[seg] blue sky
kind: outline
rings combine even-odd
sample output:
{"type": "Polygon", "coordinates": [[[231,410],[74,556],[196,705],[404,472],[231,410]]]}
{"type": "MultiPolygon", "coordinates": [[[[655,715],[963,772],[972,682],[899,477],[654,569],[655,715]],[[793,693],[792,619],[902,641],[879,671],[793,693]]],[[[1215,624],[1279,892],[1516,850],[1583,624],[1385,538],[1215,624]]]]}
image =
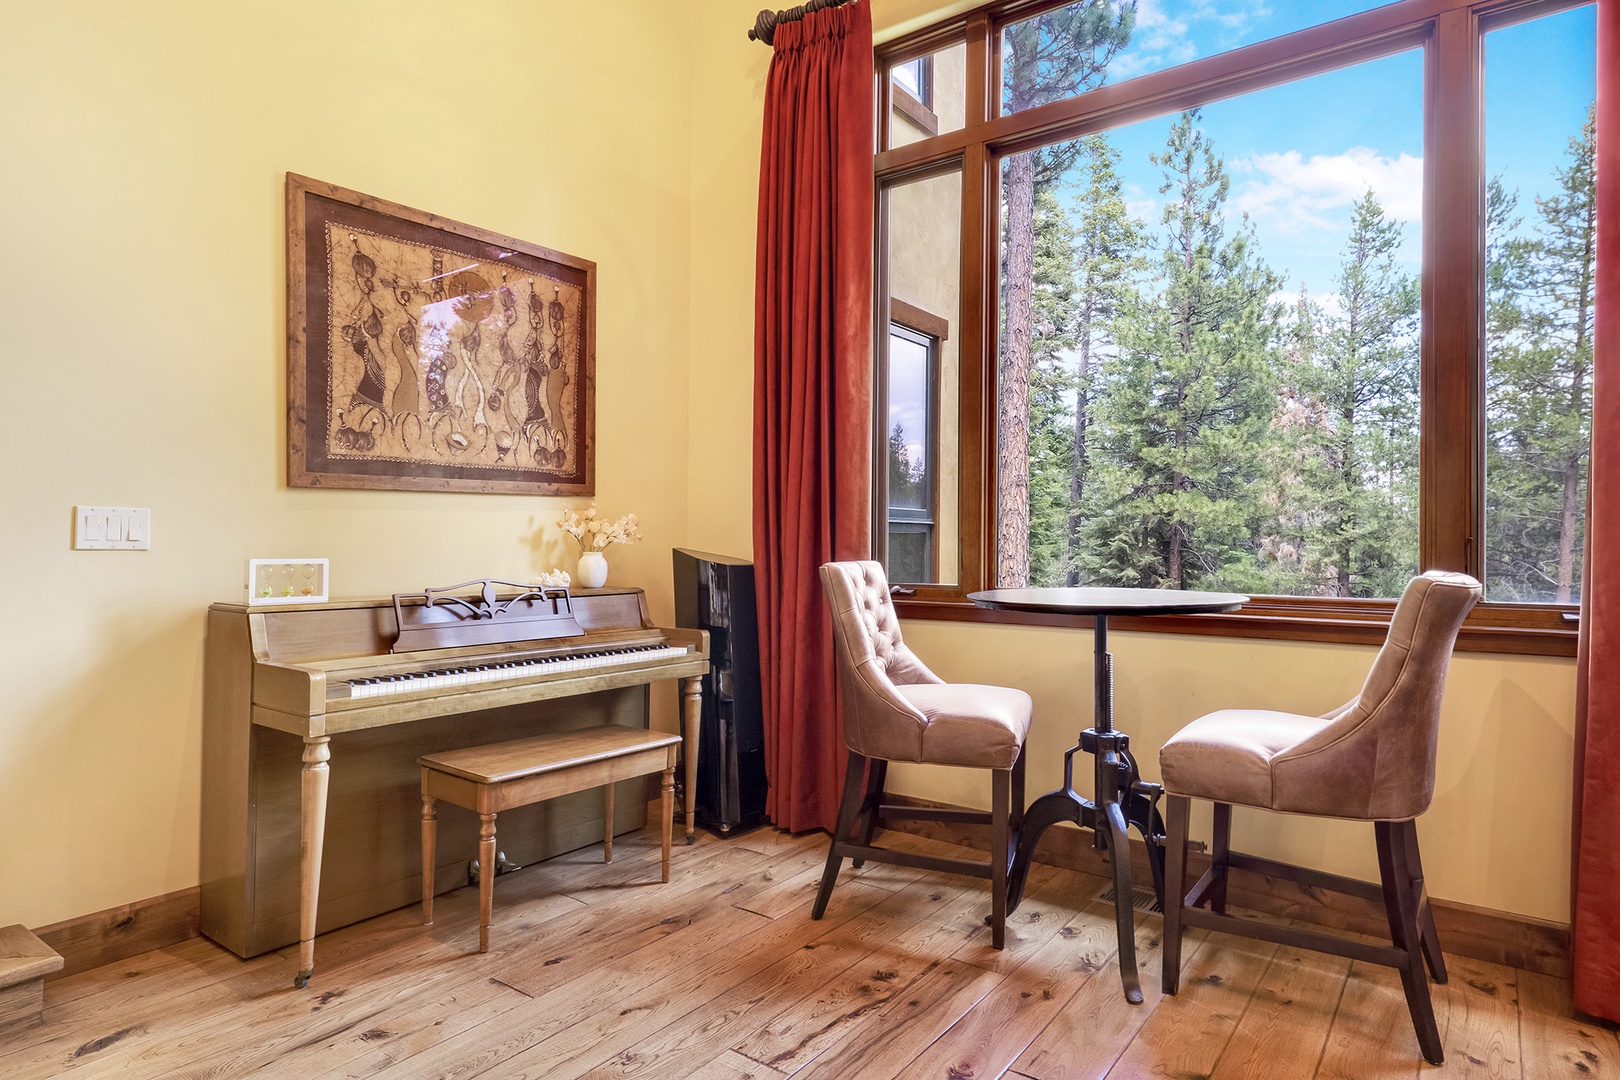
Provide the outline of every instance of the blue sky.
{"type": "MultiPolygon", "coordinates": [[[[1416,50],[1204,106],[1202,124],[1233,178],[1228,213],[1249,212],[1268,265],[1287,278],[1283,291],[1295,294],[1303,284],[1317,297],[1331,292],[1352,202],[1369,186],[1405,228],[1406,266],[1415,275],[1419,266],[1422,154],[1422,54],[1416,50]]],[[[1547,194],[1595,91],[1595,8],[1590,6],[1491,32],[1486,38],[1487,170],[1520,191],[1520,214],[1533,217],[1533,194],[1547,194]]],[[[1376,6],[1357,0],[1290,4],[1284,0],[1140,0],[1137,29],[1130,47],[1115,61],[1112,81],[1185,62],[1376,6]]],[[[1109,135],[1121,154],[1120,169],[1129,206],[1151,229],[1158,231],[1160,173],[1147,156],[1162,147],[1173,117],[1166,116],[1116,129],[1109,135]]]]}

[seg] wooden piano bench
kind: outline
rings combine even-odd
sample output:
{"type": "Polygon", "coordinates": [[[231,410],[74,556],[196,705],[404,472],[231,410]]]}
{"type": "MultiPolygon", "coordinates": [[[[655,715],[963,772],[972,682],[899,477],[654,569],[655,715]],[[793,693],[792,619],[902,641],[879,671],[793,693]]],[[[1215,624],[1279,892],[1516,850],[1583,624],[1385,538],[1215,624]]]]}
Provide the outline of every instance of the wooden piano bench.
{"type": "Polygon", "coordinates": [[[673,811],[673,777],[680,735],[610,724],[420,756],[422,803],[423,924],[432,924],[436,835],[436,802],[442,800],[480,814],[479,877],[479,953],[488,952],[496,858],[496,815],[501,811],[596,787],[605,787],[604,862],[612,859],[613,783],[635,777],[662,772],[660,813],[662,833],[662,882],[668,882],[673,811]]]}

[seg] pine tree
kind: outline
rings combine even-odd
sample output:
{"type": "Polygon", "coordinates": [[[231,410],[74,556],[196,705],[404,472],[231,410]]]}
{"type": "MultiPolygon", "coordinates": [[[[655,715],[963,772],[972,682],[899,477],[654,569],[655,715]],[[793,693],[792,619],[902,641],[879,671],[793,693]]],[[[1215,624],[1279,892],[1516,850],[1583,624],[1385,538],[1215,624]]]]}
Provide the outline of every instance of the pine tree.
{"type": "Polygon", "coordinates": [[[1259,258],[1247,223],[1227,237],[1223,212],[1231,180],[1197,123],[1197,110],[1183,113],[1173,124],[1164,150],[1151,156],[1165,177],[1159,192],[1171,195],[1163,211],[1162,290],[1150,299],[1134,302],[1120,323],[1119,356],[1106,364],[1103,391],[1094,415],[1096,465],[1087,523],[1086,565],[1094,581],[1107,584],[1185,588],[1209,584],[1244,588],[1259,581],[1254,540],[1264,516],[1260,484],[1275,405],[1273,359],[1277,314],[1269,299],[1280,281],[1259,258]]]}
{"type": "Polygon", "coordinates": [[[1401,224],[1387,218],[1376,196],[1369,189],[1352,207],[1351,227],[1336,280],[1337,310],[1316,315],[1316,344],[1309,362],[1298,371],[1299,391],[1320,411],[1321,421],[1305,439],[1314,465],[1306,484],[1315,524],[1304,539],[1307,555],[1324,577],[1316,591],[1333,596],[1395,597],[1416,569],[1418,357],[1416,330],[1419,298],[1416,280],[1395,265],[1402,243],[1401,224]]]}
{"type": "MultiPolygon", "coordinates": [[[[1490,282],[1496,294],[1488,305],[1489,327],[1487,490],[1487,577],[1495,598],[1571,602],[1578,594],[1587,459],[1590,445],[1592,339],[1595,275],[1594,113],[1590,109],[1580,132],[1569,141],[1568,166],[1557,171],[1556,193],[1536,200],[1535,237],[1501,240],[1490,282]]],[[[1499,238],[1507,222],[1492,222],[1499,238]]]]}
{"type": "Polygon", "coordinates": [[[1115,323],[1134,295],[1135,283],[1143,268],[1139,249],[1144,239],[1141,224],[1130,217],[1123,198],[1121,182],[1117,172],[1118,154],[1105,135],[1099,134],[1083,138],[1085,189],[1078,195],[1080,212],[1076,233],[1077,279],[1075,289],[1074,400],[1063,584],[1071,586],[1081,584],[1081,551],[1084,541],[1084,509],[1090,472],[1088,438],[1095,395],[1103,358],[1113,352],[1115,323]]]}
{"type": "MultiPolygon", "coordinates": [[[[997,492],[997,585],[1022,586],[1029,580],[1029,478],[1036,186],[1062,174],[1072,162],[1073,143],[1008,157],[1004,173],[1005,233],[1004,237],[1001,360],[999,378],[997,492]]],[[[1010,25],[1004,32],[1004,108],[1011,113],[1101,86],[1110,60],[1129,41],[1135,18],[1136,0],[1127,0],[1114,6],[1107,3],[1069,5],[1010,25]]]]}

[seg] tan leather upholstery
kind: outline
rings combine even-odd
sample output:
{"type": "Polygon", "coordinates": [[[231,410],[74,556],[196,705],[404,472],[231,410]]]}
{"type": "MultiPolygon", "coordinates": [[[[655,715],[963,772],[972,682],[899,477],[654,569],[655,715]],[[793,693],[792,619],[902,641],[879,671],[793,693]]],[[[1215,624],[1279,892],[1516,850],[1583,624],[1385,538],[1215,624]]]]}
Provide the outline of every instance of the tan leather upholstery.
{"type": "Polygon", "coordinates": [[[1009,769],[1019,755],[1029,727],[1033,702],[1024,690],[976,684],[945,684],[904,645],[883,568],[877,561],[827,563],[821,567],[823,585],[834,616],[835,642],[847,745],[858,754],[877,759],[999,769],[1009,769]]]}
{"type": "Polygon", "coordinates": [[[1433,796],[1441,698],[1451,651],[1464,617],[1481,596],[1481,584],[1465,574],[1431,571],[1411,581],[1397,605],[1386,640],[1358,697],[1321,717],[1259,710],[1222,710],[1193,721],[1164,744],[1159,757],[1165,787],[1168,793],[1285,812],[1363,820],[1400,821],[1422,814],[1433,796]]]}

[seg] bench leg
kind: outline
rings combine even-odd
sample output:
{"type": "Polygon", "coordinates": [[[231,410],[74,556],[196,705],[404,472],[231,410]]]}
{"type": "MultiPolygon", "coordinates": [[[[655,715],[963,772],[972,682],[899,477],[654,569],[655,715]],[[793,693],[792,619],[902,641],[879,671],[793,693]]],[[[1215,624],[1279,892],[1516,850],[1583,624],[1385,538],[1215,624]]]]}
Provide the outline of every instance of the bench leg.
{"type": "Polygon", "coordinates": [[[672,763],[662,772],[660,813],[662,829],[662,862],[661,883],[668,883],[670,874],[670,857],[673,826],[673,808],[674,768],[672,763]]]}
{"type": "Polygon", "coordinates": [[[479,856],[480,860],[479,889],[480,918],[479,927],[479,953],[487,953],[492,915],[493,886],[496,873],[495,813],[481,813],[479,856]]]}
{"type": "Polygon", "coordinates": [[[612,853],[615,807],[615,784],[610,782],[603,787],[604,797],[604,863],[610,863],[612,859],[612,853]]]}
{"type": "Polygon", "coordinates": [[[436,858],[436,799],[432,796],[424,794],[422,798],[421,848],[422,852],[422,897],[424,925],[431,925],[433,921],[433,912],[436,858]]]}

